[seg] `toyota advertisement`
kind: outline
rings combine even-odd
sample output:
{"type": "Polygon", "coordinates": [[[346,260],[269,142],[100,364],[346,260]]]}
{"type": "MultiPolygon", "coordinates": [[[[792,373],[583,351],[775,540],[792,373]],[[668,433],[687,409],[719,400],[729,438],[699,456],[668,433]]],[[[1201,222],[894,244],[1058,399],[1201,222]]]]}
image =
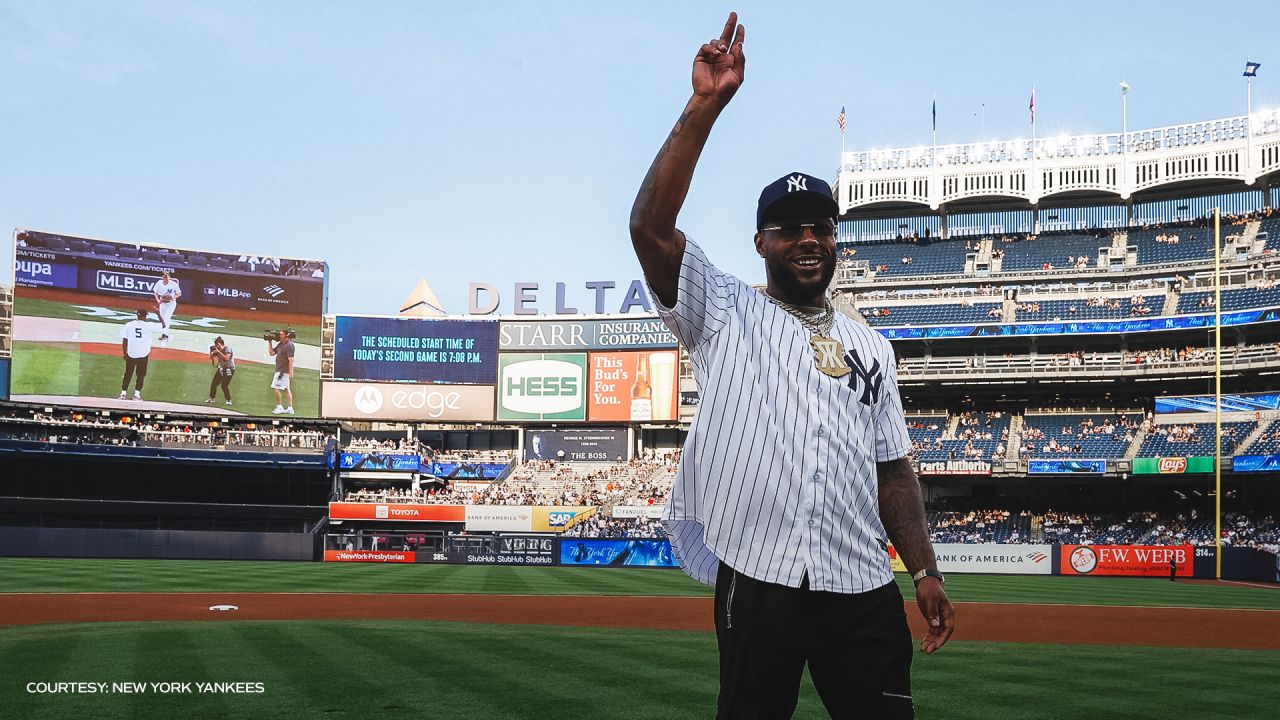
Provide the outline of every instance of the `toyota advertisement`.
{"type": "Polygon", "coordinates": [[[322,411],[325,418],[446,422],[480,422],[493,420],[495,393],[494,387],[473,385],[430,385],[395,383],[331,382],[325,381],[322,388],[322,411]]]}
{"type": "Polygon", "coordinates": [[[493,385],[495,381],[498,340],[498,322],[487,321],[348,316],[335,317],[334,378],[338,380],[355,381],[493,385]]]}
{"type": "Polygon", "coordinates": [[[12,400],[153,412],[303,416],[316,417],[319,411],[320,329],[326,302],[326,265],[323,261],[220,253],[90,239],[21,229],[15,233],[15,279],[13,313],[12,400]]]}

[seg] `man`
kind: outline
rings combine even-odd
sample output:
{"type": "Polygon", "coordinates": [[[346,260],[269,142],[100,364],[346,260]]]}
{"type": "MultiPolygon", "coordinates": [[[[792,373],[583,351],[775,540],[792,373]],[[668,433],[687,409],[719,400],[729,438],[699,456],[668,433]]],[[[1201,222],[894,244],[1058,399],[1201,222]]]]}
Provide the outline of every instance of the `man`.
{"type": "Polygon", "coordinates": [[[683,570],[698,580],[716,585],[714,617],[720,655],[719,717],[791,717],[806,662],[827,711],[834,717],[912,718],[910,682],[911,643],[902,600],[889,565],[886,544],[890,539],[915,579],[917,603],[929,629],[920,650],[932,654],[953,633],[953,614],[929,539],[920,486],[912,470],[892,348],[878,333],[835,313],[825,295],[835,270],[835,203],[825,181],[795,172],[765,187],[757,207],[755,249],[765,262],[768,289],[762,293],[714,267],[699,246],[676,228],[676,219],[712,125],[744,80],[743,28],[731,12],[722,34],[700,48],[693,65],[693,95],[646,176],[632,210],[630,225],[634,247],[663,320],[689,351],[700,393],[700,407],[686,442],[663,520],[683,570]]]}
{"type": "Polygon", "coordinates": [[[294,414],[293,399],[291,388],[291,380],[294,370],[294,361],[295,347],[286,330],[281,329],[276,331],[277,344],[273,346],[271,340],[267,340],[269,354],[275,358],[275,369],[271,385],[277,400],[277,405],[273,410],[273,414],[294,414]],[[282,402],[287,398],[287,406],[282,402]]]}
{"type": "MultiPolygon", "coordinates": [[[[152,290],[156,303],[156,309],[166,327],[171,323],[171,319],[176,309],[178,299],[182,295],[179,283],[171,278],[170,272],[165,270],[162,275],[162,279],[152,284],[152,290]]],[[[166,333],[160,336],[160,342],[168,341],[169,337],[166,333]]]]}
{"type": "Polygon", "coordinates": [[[147,309],[137,309],[136,318],[126,323],[120,333],[122,354],[125,366],[119,400],[126,400],[129,385],[136,373],[136,381],[133,399],[140,400],[148,367],[149,355],[152,345],[152,335],[157,332],[162,333],[167,327],[167,322],[162,318],[160,323],[147,321],[148,313],[147,309]]]}
{"type": "Polygon", "coordinates": [[[227,407],[232,405],[230,386],[235,370],[234,350],[226,345],[223,337],[217,336],[210,348],[209,357],[215,369],[209,390],[209,394],[206,404],[212,404],[215,400],[218,388],[221,388],[227,407]]]}

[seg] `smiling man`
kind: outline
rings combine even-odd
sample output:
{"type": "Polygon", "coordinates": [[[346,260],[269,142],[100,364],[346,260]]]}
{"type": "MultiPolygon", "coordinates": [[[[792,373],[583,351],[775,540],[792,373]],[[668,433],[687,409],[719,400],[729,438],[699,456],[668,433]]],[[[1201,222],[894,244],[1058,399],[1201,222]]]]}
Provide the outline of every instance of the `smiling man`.
{"type": "Polygon", "coordinates": [[[743,29],[731,13],[721,35],[700,47],[693,65],[693,94],[642,184],[630,218],[632,242],[662,317],[690,354],[702,402],[683,448],[678,475],[662,519],[684,571],[715,588],[714,618],[720,655],[719,718],[786,718],[793,714],[806,663],[823,702],[832,717],[912,718],[910,679],[911,644],[902,597],[894,581],[885,546],[891,539],[916,581],[917,605],[930,627],[920,649],[931,654],[953,634],[953,614],[928,536],[921,490],[909,460],[910,445],[896,382],[894,352],[881,335],[835,312],[826,294],[835,270],[836,205],[828,184],[810,175],[793,171],[766,186],[758,199],[754,248],[765,263],[767,287],[763,294],[713,266],[701,248],[675,225],[711,127],[744,78],[743,29]]]}

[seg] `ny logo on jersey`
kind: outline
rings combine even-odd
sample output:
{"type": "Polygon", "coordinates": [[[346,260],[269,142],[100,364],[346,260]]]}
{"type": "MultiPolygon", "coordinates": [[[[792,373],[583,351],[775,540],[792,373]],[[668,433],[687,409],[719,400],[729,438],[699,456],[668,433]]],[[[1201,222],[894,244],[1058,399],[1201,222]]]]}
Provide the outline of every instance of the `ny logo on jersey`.
{"type": "Polygon", "coordinates": [[[798,190],[807,190],[807,178],[802,175],[794,175],[787,178],[787,191],[792,192],[798,190]]]}
{"type": "Polygon", "coordinates": [[[860,378],[863,383],[863,392],[859,400],[862,404],[870,406],[878,402],[883,382],[880,361],[876,358],[870,368],[864,364],[856,348],[851,348],[844,357],[853,371],[848,380],[848,386],[853,390],[857,390],[857,382],[860,378]]]}

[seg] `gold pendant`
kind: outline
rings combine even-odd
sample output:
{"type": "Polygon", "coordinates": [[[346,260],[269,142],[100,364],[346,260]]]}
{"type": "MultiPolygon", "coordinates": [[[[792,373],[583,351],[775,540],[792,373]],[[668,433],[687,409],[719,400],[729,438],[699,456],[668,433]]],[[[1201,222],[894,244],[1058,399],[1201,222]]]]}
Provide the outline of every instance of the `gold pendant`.
{"type": "Polygon", "coordinates": [[[844,358],[844,349],[841,343],[836,339],[815,334],[810,338],[810,343],[815,353],[815,362],[819,371],[831,377],[838,378],[853,372],[847,364],[844,358]]]}

